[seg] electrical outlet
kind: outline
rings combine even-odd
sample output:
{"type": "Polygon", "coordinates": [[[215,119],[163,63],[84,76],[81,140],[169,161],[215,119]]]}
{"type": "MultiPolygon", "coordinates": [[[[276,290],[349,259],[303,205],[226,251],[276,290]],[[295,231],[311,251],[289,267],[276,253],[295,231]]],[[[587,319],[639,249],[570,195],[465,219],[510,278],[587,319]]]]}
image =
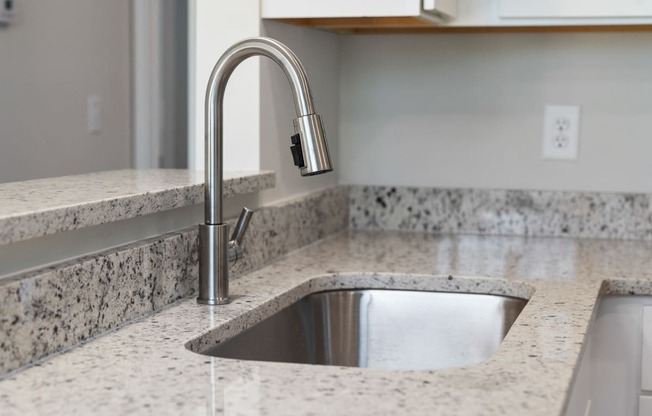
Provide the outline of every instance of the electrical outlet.
{"type": "Polygon", "coordinates": [[[542,155],[544,159],[555,159],[574,160],[578,159],[579,141],[580,106],[545,106],[543,142],[543,153],[542,155]]]}

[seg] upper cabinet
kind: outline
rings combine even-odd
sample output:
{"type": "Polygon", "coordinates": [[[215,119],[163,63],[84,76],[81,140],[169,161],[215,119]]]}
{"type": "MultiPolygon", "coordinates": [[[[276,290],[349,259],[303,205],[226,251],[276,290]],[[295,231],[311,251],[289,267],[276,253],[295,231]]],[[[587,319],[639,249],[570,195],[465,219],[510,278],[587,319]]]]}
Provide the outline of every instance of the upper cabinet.
{"type": "Polygon", "coordinates": [[[262,0],[262,18],[348,33],[367,32],[441,32],[474,31],[589,30],[652,30],[652,0],[364,0],[262,0]]]}
{"type": "Polygon", "coordinates": [[[292,23],[329,29],[337,29],[381,27],[428,27],[449,21],[456,16],[458,0],[310,0],[262,0],[262,18],[267,19],[273,19],[292,23]]]}
{"type": "Polygon", "coordinates": [[[620,18],[652,17],[652,0],[620,0],[616,1],[600,0],[500,0],[498,13],[501,18],[620,18]]]}

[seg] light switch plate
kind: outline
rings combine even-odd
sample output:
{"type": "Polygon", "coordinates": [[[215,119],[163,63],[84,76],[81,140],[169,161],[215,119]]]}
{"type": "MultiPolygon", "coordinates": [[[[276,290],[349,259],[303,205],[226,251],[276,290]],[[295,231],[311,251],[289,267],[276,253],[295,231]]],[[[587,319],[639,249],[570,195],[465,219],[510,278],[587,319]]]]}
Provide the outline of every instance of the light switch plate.
{"type": "Polygon", "coordinates": [[[16,0],[0,0],[0,24],[8,24],[14,21],[15,17],[15,12],[16,0]]]}
{"type": "Polygon", "coordinates": [[[90,134],[96,135],[101,133],[102,127],[102,100],[101,96],[97,95],[89,95],[87,98],[87,129],[90,134]]]}

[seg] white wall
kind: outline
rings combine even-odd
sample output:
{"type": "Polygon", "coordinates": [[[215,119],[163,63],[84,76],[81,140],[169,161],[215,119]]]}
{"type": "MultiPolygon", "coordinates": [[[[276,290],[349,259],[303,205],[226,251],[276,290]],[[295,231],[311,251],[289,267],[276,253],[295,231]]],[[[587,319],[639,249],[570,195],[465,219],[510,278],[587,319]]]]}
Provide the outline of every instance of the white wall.
{"type": "Polygon", "coordinates": [[[456,187],[652,192],[652,33],[559,33],[509,34],[388,35],[346,36],[340,44],[339,173],[340,183],[456,187]],[[576,104],[582,107],[580,155],[576,163],[541,160],[543,109],[545,104],[576,104]]]}
{"type": "Polygon", "coordinates": [[[14,181],[129,167],[131,149],[130,130],[129,5],[128,1],[85,0],[58,0],[54,1],[17,1],[18,21],[8,26],[0,27],[0,182],[14,181]],[[97,94],[102,96],[102,134],[93,136],[87,132],[86,108],[88,94],[97,94]]]}
{"type": "Polygon", "coordinates": [[[277,65],[268,60],[261,60],[261,99],[260,164],[262,169],[275,170],[277,179],[276,189],[261,192],[261,203],[266,204],[300,194],[335,185],[337,181],[337,174],[341,168],[337,155],[338,142],[339,68],[339,36],[332,33],[267,21],[263,25],[263,35],[277,39],[292,49],[301,61],[307,72],[315,105],[315,111],[323,116],[329,147],[336,171],[321,175],[308,177],[301,177],[298,169],[294,166],[290,151],[290,136],[294,133],[293,124],[296,114],[287,78],[277,65]]]}
{"type": "MultiPolygon", "coordinates": [[[[189,165],[190,169],[203,170],[204,162],[204,114],[206,86],[212,70],[219,57],[234,43],[244,38],[260,35],[260,5],[258,0],[219,1],[211,0],[196,0],[189,3],[189,91],[189,165]]],[[[259,141],[260,119],[259,108],[260,94],[259,79],[260,67],[259,58],[251,58],[242,63],[231,76],[225,95],[224,106],[224,165],[226,170],[259,170],[259,141]]]]}

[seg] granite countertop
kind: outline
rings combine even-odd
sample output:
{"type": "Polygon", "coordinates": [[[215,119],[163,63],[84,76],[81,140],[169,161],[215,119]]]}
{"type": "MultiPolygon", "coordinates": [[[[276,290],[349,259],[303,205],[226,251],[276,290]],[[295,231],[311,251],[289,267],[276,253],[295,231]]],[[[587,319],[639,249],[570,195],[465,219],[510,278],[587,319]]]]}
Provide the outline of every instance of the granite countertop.
{"type": "Polygon", "coordinates": [[[440,236],[410,233],[347,231],[291,254],[272,264],[232,281],[233,303],[218,307],[198,306],[194,299],[187,299],[149,317],[11,375],[0,381],[0,402],[3,415],[52,414],[147,414],[168,415],[191,414],[263,415],[348,414],[511,415],[560,415],[564,408],[584,339],[600,293],[652,294],[652,258],[652,242],[578,239],[474,236],[440,236]],[[242,361],[212,358],[196,354],[185,348],[202,349],[236,333],[310,292],[341,287],[391,287],[502,294],[530,299],[494,357],[483,363],[464,368],[429,371],[394,371],[242,361]]]}
{"type": "MultiPolygon", "coordinates": [[[[180,169],[159,169],[141,170],[127,169],[0,184],[0,245],[66,231],[132,218],[153,213],[201,203],[204,199],[204,172],[180,169]]],[[[270,171],[244,172],[224,172],[224,197],[247,193],[275,187],[275,174],[270,171]]]]}

